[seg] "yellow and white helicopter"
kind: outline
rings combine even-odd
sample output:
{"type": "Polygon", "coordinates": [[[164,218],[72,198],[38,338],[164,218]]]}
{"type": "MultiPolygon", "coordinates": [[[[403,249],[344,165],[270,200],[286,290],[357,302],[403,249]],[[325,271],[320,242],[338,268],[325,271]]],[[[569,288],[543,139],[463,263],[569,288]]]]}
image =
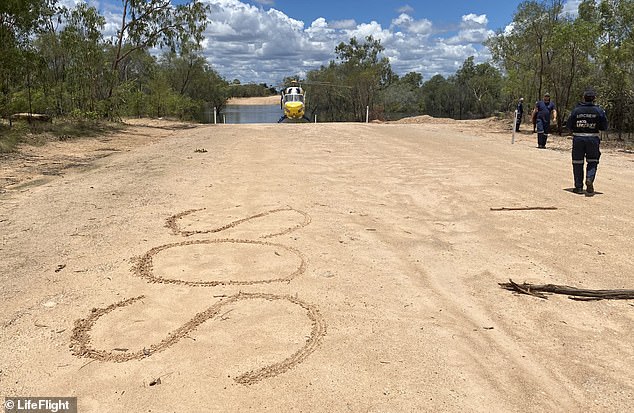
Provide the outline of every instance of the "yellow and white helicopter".
{"type": "Polygon", "coordinates": [[[279,124],[287,120],[294,121],[304,120],[310,122],[310,119],[305,115],[306,105],[306,95],[302,87],[297,82],[293,81],[292,85],[282,90],[281,95],[281,108],[283,111],[283,115],[278,121],[279,124]]]}

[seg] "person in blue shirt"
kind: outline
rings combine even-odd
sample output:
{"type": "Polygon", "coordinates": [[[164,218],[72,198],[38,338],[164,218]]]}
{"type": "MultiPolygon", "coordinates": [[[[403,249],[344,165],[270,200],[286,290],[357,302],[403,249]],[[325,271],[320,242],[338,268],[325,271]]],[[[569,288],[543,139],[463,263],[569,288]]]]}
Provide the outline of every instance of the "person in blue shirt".
{"type": "Polygon", "coordinates": [[[537,102],[535,107],[536,119],[536,128],[537,132],[538,148],[545,149],[551,122],[556,122],[557,118],[557,113],[555,105],[550,99],[550,94],[545,92],[543,100],[537,102]]]}
{"type": "Polygon", "coordinates": [[[567,128],[573,132],[572,158],[574,182],[573,192],[583,194],[584,170],[584,156],[587,162],[587,167],[585,180],[586,188],[586,194],[590,196],[594,195],[594,182],[601,152],[599,148],[600,144],[600,131],[607,130],[608,122],[605,112],[602,108],[594,103],[596,96],[595,89],[589,88],[584,91],[583,100],[573,110],[567,121],[567,128]]]}

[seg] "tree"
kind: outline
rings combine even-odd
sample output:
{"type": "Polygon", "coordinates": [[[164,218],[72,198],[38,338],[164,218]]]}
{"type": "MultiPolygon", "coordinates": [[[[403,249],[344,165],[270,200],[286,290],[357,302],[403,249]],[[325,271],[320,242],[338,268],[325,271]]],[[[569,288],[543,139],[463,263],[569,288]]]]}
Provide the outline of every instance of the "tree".
{"type": "Polygon", "coordinates": [[[599,90],[599,102],[606,108],[611,126],[620,133],[634,130],[634,32],[634,0],[584,0],[579,5],[577,18],[562,16],[562,0],[552,0],[548,2],[526,1],[520,4],[514,17],[512,29],[505,32],[499,32],[486,43],[495,61],[505,73],[504,91],[510,96],[528,96],[539,97],[548,89],[554,96],[561,114],[558,118],[559,126],[585,87],[592,85],[599,90]]]}
{"type": "Polygon", "coordinates": [[[0,4],[0,62],[3,62],[0,66],[0,114],[6,115],[9,108],[11,92],[19,85],[25,84],[30,92],[32,84],[33,73],[35,69],[34,65],[37,61],[31,42],[31,37],[40,25],[42,15],[51,7],[55,0],[2,0],[0,4]]]}
{"type": "Polygon", "coordinates": [[[553,30],[559,21],[563,5],[561,0],[555,0],[539,2],[532,0],[522,2],[514,16],[510,31],[506,32],[500,31],[486,42],[493,56],[493,60],[499,64],[510,80],[513,93],[526,96],[541,97],[544,92],[554,85],[550,83],[546,84],[547,72],[550,68],[554,51],[552,43],[553,30]]]}
{"type": "Polygon", "coordinates": [[[67,89],[69,91],[73,109],[77,109],[83,113],[97,111],[97,101],[103,99],[105,91],[100,81],[104,76],[103,63],[104,59],[102,31],[106,22],[104,17],[100,15],[96,9],[80,2],[74,9],[67,13],[66,25],[60,35],[60,44],[66,55],[66,63],[67,89]]]}
{"type": "Polygon", "coordinates": [[[463,62],[463,65],[456,74],[456,78],[461,94],[459,115],[459,119],[462,119],[466,113],[463,111],[474,111],[481,117],[485,117],[489,116],[498,109],[499,99],[501,95],[501,89],[502,77],[499,71],[490,64],[486,63],[475,65],[473,55],[463,62]]]}
{"type": "Polygon", "coordinates": [[[424,105],[422,91],[422,74],[414,72],[409,72],[401,78],[395,76],[392,82],[383,89],[381,95],[381,102],[385,112],[383,116],[387,119],[391,119],[393,115],[399,116],[406,115],[416,115],[422,113],[424,109],[424,105]]]}
{"type": "Polygon", "coordinates": [[[346,75],[346,85],[352,88],[350,105],[357,121],[362,121],[365,117],[366,107],[373,110],[375,96],[380,89],[388,84],[394,77],[388,58],[379,58],[380,54],[384,49],[380,41],[368,35],[363,42],[359,42],[355,37],[351,38],[349,44],[341,43],[335,48],[335,53],[346,75]]]}
{"type": "Polygon", "coordinates": [[[429,115],[435,117],[454,117],[457,112],[455,109],[455,104],[458,91],[455,83],[445,78],[441,75],[435,75],[428,81],[423,84],[422,89],[425,111],[429,115]]]}
{"type": "MultiPolygon", "coordinates": [[[[120,64],[129,54],[139,50],[147,50],[155,46],[168,47],[175,50],[180,43],[191,42],[198,44],[202,41],[202,34],[206,26],[206,17],[209,7],[197,0],[174,6],[170,0],[121,0],[123,8],[121,24],[117,32],[115,42],[111,68],[113,73],[117,73],[120,64]],[[129,47],[124,47],[127,43],[129,47]]],[[[108,98],[112,98],[119,79],[115,76],[109,90],[108,98]]]]}
{"type": "Polygon", "coordinates": [[[619,139],[622,139],[621,132],[634,130],[634,35],[632,29],[634,25],[634,2],[630,0],[602,0],[596,5],[584,3],[585,9],[588,15],[594,15],[602,34],[603,40],[599,48],[598,56],[602,71],[603,83],[601,98],[605,101],[611,124],[619,133],[619,139]]]}

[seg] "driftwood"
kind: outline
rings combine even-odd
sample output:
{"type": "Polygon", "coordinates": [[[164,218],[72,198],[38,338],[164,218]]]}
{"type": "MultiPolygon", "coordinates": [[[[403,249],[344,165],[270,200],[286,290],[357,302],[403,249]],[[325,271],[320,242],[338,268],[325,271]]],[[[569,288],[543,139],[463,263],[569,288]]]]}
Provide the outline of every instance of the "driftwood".
{"type": "Polygon", "coordinates": [[[537,206],[533,206],[535,207],[491,207],[490,210],[493,211],[518,211],[537,210],[557,210],[558,208],[553,206],[545,207],[537,206]]]}
{"type": "Polygon", "coordinates": [[[611,290],[599,290],[581,289],[573,287],[553,284],[539,285],[526,283],[518,284],[509,279],[509,283],[498,283],[503,288],[512,291],[533,296],[544,299],[548,298],[544,293],[561,294],[568,295],[570,299],[582,301],[592,301],[606,299],[634,299],[634,290],[617,289],[611,290]]]}
{"type": "Polygon", "coordinates": [[[27,113],[16,113],[9,116],[10,127],[14,121],[19,120],[25,120],[29,122],[35,121],[46,122],[52,122],[51,116],[45,114],[27,113]]]}

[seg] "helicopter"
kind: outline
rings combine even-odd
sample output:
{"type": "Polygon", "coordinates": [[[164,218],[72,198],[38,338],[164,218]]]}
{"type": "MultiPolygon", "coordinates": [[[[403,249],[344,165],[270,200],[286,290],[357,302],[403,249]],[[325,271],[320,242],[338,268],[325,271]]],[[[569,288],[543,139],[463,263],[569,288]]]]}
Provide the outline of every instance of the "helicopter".
{"type": "MultiPolygon", "coordinates": [[[[298,80],[290,80],[290,85],[282,89],[281,94],[281,100],[280,104],[283,114],[277,122],[280,123],[287,121],[295,122],[296,121],[302,121],[311,122],[311,119],[305,115],[307,102],[306,99],[306,93],[298,80]]],[[[312,86],[323,87],[332,87],[340,89],[352,89],[352,87],[347,85],[339,85],[328,82],[309,80],[303,80],[301,83],[312,86]]]]}
{"type": "Polygon", "coordinates": [[[292,86],[287,87],[281,91],[281,100],[280,104],[283,114],[278,121],[279,124],[287,120],[295,121],[300,120],[304,120],[310,122],[310,120],[305,114],[305,103],[306,95],[302,87],[300,86],[294,81],[292,86]]]}

